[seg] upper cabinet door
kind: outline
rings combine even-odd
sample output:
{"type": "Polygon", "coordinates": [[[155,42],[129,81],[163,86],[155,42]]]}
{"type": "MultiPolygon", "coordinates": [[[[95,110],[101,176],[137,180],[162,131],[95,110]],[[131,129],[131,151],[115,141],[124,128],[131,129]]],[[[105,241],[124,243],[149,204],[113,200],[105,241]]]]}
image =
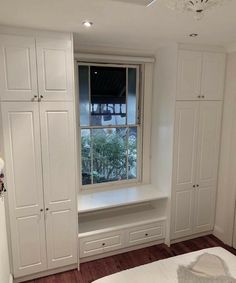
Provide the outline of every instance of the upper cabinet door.
{"type": "Polygon", "coordinates": [[[217,182],[218,163],[219,153],[220,139],[221,125],[222,105],[222,101],[206,101],[200,102],[199,135],[198,143],[197,166],[197,183],[202,187],[215,186],[217,182]]]}
{"type": "Polygon", "coordinates": [[[45,228],[43,208],[44,209],[43,199],[42,176],[41,152],[38,103],[26,102],[2,102],[3,126],[6,166],[6,177],[8,186],[9,214],[10,221],[13,267],[14,277],[18,277],[46,270],[47,266],[46,255],[45,228]]]}
{"type": "Polygon", "coordinates": [[[46,213],[47,252],[48,254],[48,268],[56,268],[72,264],[77,262],[77,220],[76,187],[75,183],[76,175],[75,128],[73,102],[41,102],[40,107],[41,130],[42,142],[43,176],[44,176],[44,190],[46,213]]]}
{"type": "Polygon", "coordinates": [[[189,102],[185,101],[183,102],[177,102],[176,105],[175,128],[174,154],[173,180],[173,185],[176,191],[184,190],[189,189],[193,189],[193,185],[195,184],[196,161],[197,145],[198,145],[197,141],[198,135],[197,131],[198,127],[198,120],[199,102],[189,102]]]}
{"type": "Polygon", "coordinates": [[[36,64],[35,43],[35,39],[30,37],[0,35],[0,97],[2,101],[32,101],[38,97],[37,86],[36,64]]]}
{"type": "Polygon", "coordinates": [[[215,53],[211,52],[213,53],[204,53],[203,56],[202,80],[201,97],[206,100],[223,100],[224,91],[225,69],[225,54],[221,53],[215,53]]]}
{"type": "Polygon", "coordinates": [[[187,51],[181,50],[183,51],[179,51],[178,71],[177,86],[177,100],[200,100],[199,96],[201,95],[201,80],[202,58],[202,53],[200,52],[191,51],[187,51]]]}
{"type": "Polygon", "coordinates": [[[39,87],[39,95],[43,101],[69,101],[73,100],[73,71],[72,46],[72,40],[53,39],[49,39],[41,38],[36,40],[37,50],[38,81],[39,87]]]}

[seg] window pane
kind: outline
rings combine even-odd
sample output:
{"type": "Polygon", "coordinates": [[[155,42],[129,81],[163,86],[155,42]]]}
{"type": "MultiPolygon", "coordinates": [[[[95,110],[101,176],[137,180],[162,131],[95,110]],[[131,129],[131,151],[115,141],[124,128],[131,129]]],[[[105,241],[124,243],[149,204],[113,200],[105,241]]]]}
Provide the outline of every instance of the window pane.
{"type": "Polygon", "coordinates": [[[131,127],[130,129],[129,127],[128,145],[128,179],[136,179],[137,177],[137,133],[137,127],[131,127]]]}
{"type": "Polygon", "coordinates": [[[81,155],[82,179],[82,184],[85,185],[91,184],[91,137],[90,130],[88,129],[85,129],[81,130],[81,155]]]}
{"type": "Polygon", "coordinates": [[[127,179],[127,129],[121,128],[106,128],[102,129],[92,129],[93,154],[93,182],[96,183],[115,181],[127,179]]]}
{"type": "Polygon", "coordinates": [[[136,96],[137,98],[136,91],[137,93],[136,84],[136,69],[134,68],[129,68],[128,71],[128,91],[127,104],[128,111],[127,109],[128,115],[128,124],[136,124],[136,118],[137,112],[136,114],[137,100],[136,96]]]}
{"type": "Polygon", "coordinates": [[[89,124],[89,68],[86,66],[79,66],[79,91],[80,111],[80,125],[83,126],[88,126],[89,124]]]}
{"type": "Polygon", "coordinates": [[[126,124],[126,68],[112,67],[91,66],[90,72],[91,90],[91,125],[122,125],[126,124]]]}

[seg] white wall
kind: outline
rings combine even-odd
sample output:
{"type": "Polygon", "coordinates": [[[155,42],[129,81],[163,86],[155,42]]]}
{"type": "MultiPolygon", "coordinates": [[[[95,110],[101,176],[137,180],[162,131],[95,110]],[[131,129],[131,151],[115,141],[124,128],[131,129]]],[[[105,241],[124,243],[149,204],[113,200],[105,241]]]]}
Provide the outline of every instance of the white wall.
{"type": "Polygon", "coordinates": [[[177,45],[173,44],[172,46],[164,47],[159,49],[156,55],[156,60],[154,76],[152,119],[151,150],[151,183],[155,185],[159,190],[167,192],[169,194],[167,211],[167,228],[166,243],[170,244],[170,237],[169,233],[170,229],[170,213],[172,178],[173,154],[174,124],[173,124],[175,112],[176,86],[176,78],[177,66],[178,50],[177,45]]]}
{"type": "Polygon", "coordinates": [[[216,215],[214,233],[217,237],[227,244],[232,245],[234,221],[234,212],[236,196],[236,52],[228,54],[227,59],[226,81],[225,90],[225,95],[223,119],[221,151],[219,173],[218,195],[217,198],[216,215]]]}
{"type": "Polygon", "coordinates": [[[8,283],[10,278],[9,256],[8,253],[7,234],[6,229],[5,212],[4,203],[3,199],[0,198],[0,282],[3,283],[8,283]]]}

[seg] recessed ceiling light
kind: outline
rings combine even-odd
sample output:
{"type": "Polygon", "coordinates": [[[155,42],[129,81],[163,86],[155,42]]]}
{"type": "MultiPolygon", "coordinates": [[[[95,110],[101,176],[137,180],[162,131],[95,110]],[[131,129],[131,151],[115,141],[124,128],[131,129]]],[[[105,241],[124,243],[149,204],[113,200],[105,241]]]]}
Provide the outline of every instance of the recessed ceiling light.
{"type": "Polygon", "coordinates": [[[191,37],[197,37],[199,35],[196,33],[192,33],[188,35],[191,37]]]}
{"type": "Polygon", "coordinates": [[[85,21],[82,23],[85,27],[89,27],[88,28],[92,26],[93,24],[93,22],[89,21],[85,21]]]}

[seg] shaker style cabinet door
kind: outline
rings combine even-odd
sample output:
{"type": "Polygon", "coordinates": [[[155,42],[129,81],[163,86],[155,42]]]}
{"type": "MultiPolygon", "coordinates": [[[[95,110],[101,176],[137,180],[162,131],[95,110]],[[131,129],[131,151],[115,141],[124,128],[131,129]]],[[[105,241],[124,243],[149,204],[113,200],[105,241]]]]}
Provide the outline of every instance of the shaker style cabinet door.
{"type": "Polygon", "coordinates": [[[199,102],[177,102],[176,106],[175,129],[174,157],[173,178],[172,212],[172,232],[171,230],[172,239],[186,236],[192,234],[193,229],[194,209],[194,189],[196,177],[196,165],[197,141],[198,132],[197,134],[198,124],[199,102]]]}
{"type": "Polygon", "coordinates": [[[72,49],[72,41],[70,40],[39,38],[36,40],[37,56],[38,78],[39,96],[42,101],[73,101],[73,74],[72,49]]]}
{"type": "Polygon", "coordinates": [[[211,52],[213,53],[203,53],[202,77],[201,91],[201,95],[204,100],[223,100],[224,91],[225,69],[225,54],[221,53],[215,53],[211,52]]]}
{"type": "Polygon", "coordinates": [[[11,234],[12,256],[14,277],[19,277],[46,270],[47,266],[46,255],[44,212],[42,180],[42,173],[39,117],[38,104],[30,102],[26,103],[22,102],[2,102],[2,107],[3,127],[5,151],[6,167],[6,178],[8,186],[9,215],[11,234]]]}
{"type": "Polygon", "coordinates": [[[195,190],[195,216],[194,229],[196,233],[198,233],[212,230],[213,228],[215,211],[216,191],[218,171],[218,165],[220,142],[221,123],[222,107],[222,101],[206,101],[204,102],[200,102],[199,123],[198,153],[197,156],[197,169],[196,180],[197,186],[195,190]]]}
{"type": "Polygon", "coordinates": [[[201,91],[201,81],[202,59],[202,54],[201,52],[191,51],[186,51],[183,50],[179,51],[178,71],[177,82],[177,100],[198,100],[200,99],[201,91]]]}
{"type": "Polygon", "coordinates": [[[76,194],[75,179],[76,167],[75,160],[76,156],[75,149],[75,133],[74,112],[73,103],[69,102],[40,102],[40,109],[42,148],[43,169],[44,183],[45,208],[46,212],[45,220],[46,224],[47,244],[48,268],[55,268],[72,264],[77,263],[77,225],[76,194]]]}
{"type": "Polygon", "coordinates": [[[217,182],[218,170],[218,165],[220,142],[221,130],[222,108],[222,101],[206,101],[200,102],[199,121],[199,129],[197,161],[196,172],[197,170],[197,183],[201,186],[216,186],[217,182]]]}
{"type": "Polygon", "coordinates": [[[0,99],[3,101],[31,101],[36,100],[38,96],[37,85],[36,62],[35,45],[35,39],[30,37],[17,36],[7,35],[0,35],[0,99]]]}

